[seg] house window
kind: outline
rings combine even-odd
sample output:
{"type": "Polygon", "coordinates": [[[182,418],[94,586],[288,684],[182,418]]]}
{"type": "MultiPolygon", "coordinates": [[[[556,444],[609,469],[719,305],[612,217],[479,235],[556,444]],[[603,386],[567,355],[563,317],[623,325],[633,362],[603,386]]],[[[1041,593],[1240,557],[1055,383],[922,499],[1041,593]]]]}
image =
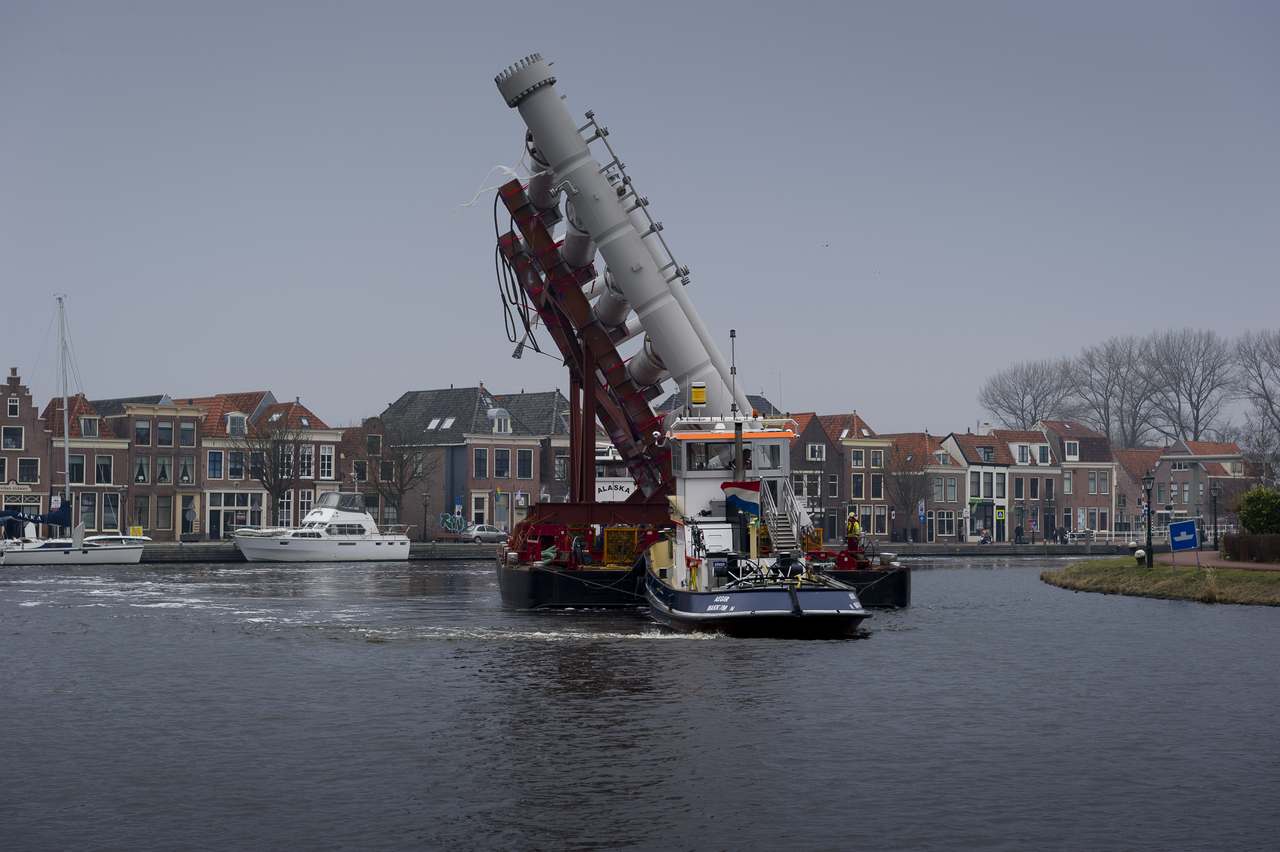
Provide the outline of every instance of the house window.
{"type": "MultiPolygon", "coordinates": [[[[886,533],[887,527],[887,517],[888,511],[886,506],[878,504],[875,508],[875,534],[882,535],[886,533]]],[[[873,478],[873,489],[874,487],[874,476],[873,478]]]]}
{"type": "Polygon", "coordinates": [[[1062,528],[1069,531],[1072,529],[1072,510],[1069,508],[1064,508],[1062,515],[1062,528]]]}
{"type": "Polygon", "coordinates": [[[884,454],[883,450],[871,450],[871,468],[883,468],[883,460],[884,454]]]}
{"type": "Polygon", "coordinates": [[[161,530],[171,530],[173,525],[172,510],[172,496],[168,495],[158,495],[156,498],[156,505],[155,528],[161,530]]]}
{"type": "Polygon", "coordinates": [[[229,414],[227,417],[227,434],[234,437],[243,437],[246,433],[246,416],[242,414],[229,414]]]}
{"type": "Polygon", "coordinates": [[[1067,460],[1072,461],[1079,460],[1079,441],[1065,441],[1065,455],[1067,460]]]}
{"type": "Polygon", "coordinates": [[[955,535],[955,513],[951,510],[939,510],[936,514],[936,535],[943,536],[951,536],[955,535]]]}
{"type": "MultiPolygon", "coordinates": [[[[473,452],[473,477],[476,479],[484,479],[488,478],[488,450],[485,448],[475,448],[473,452]]],[[[482,521],[477,523],[484,523],[482,521]]]]}
{"type": "Polygon", "coordinates": [[[25,449],[24,432],[24,427],[5,426],[0,432],[0,448],[7,450],[16,450],[20,451],[25,449]]]}
{"type": "Polygon", "coordinates": [[[118,531],[120,527],[119,522],[119,505],[120,495],[117,493],[104,493],[102,496],[102,510],[101,529],[105,530],[118,531]]]}
{"type": "Polygon", "coordinates": [[[969,494],[970,498],[981,498],[981,473],[975,470],[969,472],[969,494]]]}
{"type": "Polygon", "coordinates": [[[882,474],[872,474],[871,479],[871,499],[875,500],[879,499],[883,499],[883,486],[884,478],[882,474]]]}
{"type": "Polygon", "coordinates": [[[1063,471],[1063,495],[1071,495],[1073,492],[1073,471],[1063,471]]]}
{"type": "Polygon", "coordinates": [[[314,500],[314,491],[309,489],[307,490],[299,490],[298,495],[298,511],[300,521],[306,518],[307,514],[311,511],[314,500]]]}
{"type": "Polygon", "coordinates": [[[279,475],[283,478],[293,478],[293,449],[292,445],[284,445],[278,447],[278,469],[279,475]]]}
{"type": "Polygon", "coordinates": [[[19,458],[18,463],[18,482],[25,484],[34,484],[39,482],[40,478],[40,462],[38,458],[19,458]]]}
{"type": "Polygon", "coordinates": [[[151,423],[149,419],[136,419],[134,426],[134,444],[138,446],[150,446],[151,442],[151,423]]]}
{"type": "Polygon", "coordinates": [[[510,478],[510,450],[503,448],[494,449],[494,457],[493,472],[494,478],[510,478]]]}
{"type": "Polygon", "coordinates": [[[135,495],[133,502],[133,524],[140,527],[145,531],[151,529],[150,518],[150,499],[148,495],[135,495]]]}
{"type": "Polygon", "coordinates": [[[1038,445],[1039,464],[1046,465],[1050,463],[1049,445],[1038,445]]]}
{"type": "Polygon", "coordinates": [[[308,444],[304,444],[299,447],[299,469],[298,476],[301,478],[313,479],[314,471],[314,445],[308,444]]]}
{"type": "Polygon", "coordinates": [[[99,437],[99,427],[98,418],[94,417],[80,417],[81,436],[87,438],[95,438],[99,437]]]}
{"type": "Polygon", "coordinates": [[[85,468],[86,460],[84,454],[73,454],[69,456],[68,465],[68,482],[72,484],[84,484],[85,480],[85,468]]]}
{"type": "Polygon", "coordinates": [[[80,520],[86,530],[97,530],[97,494],[93,492],[82,492],[80,495],[80,520]]]}
{"type": "Polygon", "coordinates": [[[486,523],[487,505],[487,495],[473,495],[472,500],[472,523],[478,525],[486,523]]]}
{"type": "Polygon", "coordinates": [[[940,450],[934,453],[935,463],[944,466],[950,464],[950,458],[948,453],[944,450],[940,450]]]}
{"type": "Polygon", "coordinates": [[[1005,499],[1006,495],[1006,482],[1007,474],[1003,473],[997,473],[995,476],[995,483],[996,487],[995,494],[995,499],[1005,499]]]}
{"type": "Polygon", "coordinates": [[[1046,501],[1050,501],[1054,499],[1054,481],[1050,478],[1044,478],[1044,497],[1046,501]]]}
{"type": "Polygon", "coordinates": [[[825,450],[826,448],[824,444],[810,443],[807,446],[807,453],[806,457],[808,461],[825,462],[825,450]]]}
{"type": "Polygon", "coordinates": [[[839,498],[839,476],[835,474],[830,474],[828,477],[828,497],[833,498],[839,498]]]}
{"type": "Polygon", "coordinates": [[[371,434],[366,436],[366,454],[370,456],[379,456],[382,452],[382,435],[371,434]]]}
{"type": "Polygon", "coordinates": [[[156,458],[156,484],[172,484],[172,461],[171,457],[161,456],[156,458]]]}
{"type": "Polygon", "coordinates": [[[530,449],[517,449],[517,479],[533,479],[533,451],[530,449]]]}
{"type": "Polygon", "coordinates": [[[367,481],[367,462],[364,460],[353,460],[353,476],[356,482],[363,482],[367,481]]]}
{"type": "Polygon", "coordinates": [[[209,450],[207,457],[207,475],[209,479],[219,480],[223,478],[223,465],[224,455],[222,450],[209,450]]]}
{"type": "Polygon", "coordinates": [[[135,468],[133,476],[134,482],[138,484],[145,484],[149,482],[150,478],[150,456],[138,456],[135,460],[135,468]]]}
{"type": "Polygon", "coordinates": [[[943,502],[945,498],[944,485],[944,481],[942,477],[934,477],[932,481],[933,495],[933,499],[935,503],[943,502]]]}
{"type": "Polygon", "coordinates": [[[7,401],[7,416],[11,418],[17,418],[20,413],[20,399],[17,397],[9,397],[7,401]]]}
{"type": "Polygon", "coordinates": [[[195,423],[191,421],[182,421],[179,427],[179,445],[182,447],[194,447],[196,443],[196,430],[195,423]]]}
{"type": "Polygon", "coordinates": [[[947,477],[947,502],[957,502],[957,477],[947,477]]]}
{"type": "Polygon", "coordinates": [[[156,445],[163,447],[172,447],[174,442],[173,425],[171,421],[158,421],[157,426],[156,445]]]}
{"type": "Polygon", "coordinates": [[[276,525],[288,527],[292,525],[292,493],[287,490],[276,499],[276,525]]]}
{"type": "Polygon", "coordinates": [[[982,462],[990,464],[994,462],[994,449],[989,446],[983,446],[978,448],[979,455],[982,462]]]}
{"type": "Polygon", "coordinates": [[[856,499],[860,500],[864,498],[864,484],[865,474],[861,473],[853,473],[851,480],[851,499],[856,499]]]}
{"type": "Polygon", "coordinates": [[[1022,477],[1014,477],[1013,481],[1014,485],[1013,494],[1014,499],[1019,500],[1024,498],[1024,481],[1022,477]]]}
{"type": "Polygon", "coordinates": [[[567,479],[568,465],[568,459],[567,455],[557,453],[554,459],[554,476],[557,481],[564,481],[567,479]]]}
{"type": "Polygon", "coordinates": [[[507,434],[511,433],[511,422],[509,417],[505,416],[498,416],[494,418],[493,432],[500,434],[507,434]]]}
{"type": "Polygon", "coordinates": [[[1098,529],[1102,531],[1107,531],[1109,528],[1109,516],[1107,510],[1100,510],[1098,520],[1098,529]]]}
{"type": "Polygon", "coordinates": [[[1163,505],[1166,501],[1165,494],[1165,483],[1158,481],[1156,489],[1156,502],[1163,505]]]}
{"type": "Polygon", "coordinates": [[[319,478],[323,480],[332,480],[334,476],[334,456],[335,448],[331,445],[323,445],[320,447],[319,466],[319,478]]]}
{"type": "Polygon", "coordinates": [[[111,484],[113,480],[113,457],[109,455],[98,455],[95,459],[95,482],[98,484],[111,484]]]}
{"type": "Polygon", "coordinates": [[[395,479],[395,464],[391,461],[382,461],[380,464],[379,477],[381,482],[393,482],[395,479]]]}
{"type": "Polygon", "coordinates": [[[1039,500],[1039,488],[1040,482],[1039,478],[1033,477],[1029,479],[1029,498],[1032,500],[1039,500]]]}
{"type": "Polygon", "coordinates": [[[1098,510],[1095,508],[1089,508],[1087,514],[1087,529],[1098,530],[1098,510]]]}
{"type": "Polygon", "coordinates": [[[181,485],[191,485],[196,481],[195,476],[195,457],[191,455],[184,455],[179,457],[178,470],[178,483],[181,485]]]}
{"type": "Polygon", "coordinates": [[[1109,494],[1109,473],[1106,471],[1098,471],[1098,481],[1099,493],[1104,495],[1109,494]]]}
{"type": "Polygon", "coordinates": [[[1090,495],[1094,495],[1098,494],[1097,472],[1090,470],[1088,473],[1088,492],[1090,495]]]}
{"type": "Polygon", "coordinates": [[[1025,465],[1029,463],[1029,449],[1028,445],[1022,444],[1018,446],[1018,463],[1021,465],[1025,465]]]}
{"type": "Polygon", "coordinates": [[[1185,481],[1182,485],[1182,501],[1185,505],[1190,502],[1190,483],[1185,481]]]}
{"type": "Polygon", "coordinates": [[[993,472],[982,472],[983,489],[982,496],[985,499],[993,499],[994,491],[993,485],[994,481],[994,476],[993,472]]]}
{"type": "Polygon", "coordinates": [[[7,459],[0,455],[0,483],[7,482],[7,459]]]}
{"type": "Polygon", "coordinates": [[[864,449],[850,449],[851,467],[854,468],[860,468],[864,467],[864,449]]]}
{"type": "Polygon", "coordinates": [[[227,454],[227,473],[228,479],[235,480],[239,480],[244,478],[244,455],[243,451],[230,450],[227,454]]]}

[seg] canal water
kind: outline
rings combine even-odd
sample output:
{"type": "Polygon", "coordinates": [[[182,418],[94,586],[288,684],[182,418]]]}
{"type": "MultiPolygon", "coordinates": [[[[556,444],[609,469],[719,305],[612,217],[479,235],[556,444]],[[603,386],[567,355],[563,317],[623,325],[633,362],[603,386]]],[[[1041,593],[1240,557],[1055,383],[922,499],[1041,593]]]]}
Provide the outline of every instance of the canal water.
{"type": "Polygon", "coordinates": [[[353,849],[1220,849],[1273,848],[1280,831],[1280,681],[1280,609],[1202,605],[1073,593],[1039,583],[1040,561],[989,559],[918,564],[911,610],[875,614],[866,639],[841,642],[751,641],[667,635],[638,615],[504,612],[490,564],[136,566],[65,572],[0,568],[0,847],[16,850],[258,848],[353,849]]]}

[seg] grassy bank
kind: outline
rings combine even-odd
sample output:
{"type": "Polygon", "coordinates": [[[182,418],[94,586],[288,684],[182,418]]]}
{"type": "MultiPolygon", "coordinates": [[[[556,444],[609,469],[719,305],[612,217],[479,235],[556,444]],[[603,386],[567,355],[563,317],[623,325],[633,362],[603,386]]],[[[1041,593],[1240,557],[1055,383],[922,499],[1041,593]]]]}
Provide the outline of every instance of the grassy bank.
{"type": "Polygon", "coordinates": [[[1280,572],[1231,569],[1198,570],[1191,568],[1157,565],[1150,570],[1138,566],[1131,557],[1090,560],[1074,563],[1060,570],[1042,572],[1040,576],[1044,582],[1070,590],[1216,603],[1248,604],[1280,606],[1280,572]]]}

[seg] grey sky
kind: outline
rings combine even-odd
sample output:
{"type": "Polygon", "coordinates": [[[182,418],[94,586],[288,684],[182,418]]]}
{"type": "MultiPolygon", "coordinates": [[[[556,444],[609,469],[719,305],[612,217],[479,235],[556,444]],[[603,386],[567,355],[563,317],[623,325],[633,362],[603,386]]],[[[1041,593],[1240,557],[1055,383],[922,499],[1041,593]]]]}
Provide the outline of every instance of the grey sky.
{"type": "Polygon", "coordinates": [[[983,376],[1013,359],[1073,353],[1083,343],[1155,326],[1195,324],[1228,333],[1278,322],[1280,254],[1280,6],[1268,3],[811,3],[445,4],[27,3],[0,0],[0,328],[4,365],[17,364],[43,398],[55,392],[49,324],[53,292],[66,291],[86,390],[91,397],[165,392],[180,395],[270,387],[281,398],[299,395],[335,424],[373,413],[405,390],[477,382],[505,391],[566,385],[558,363],[536,356],[513,362],[502,329],[493,276],[490,200],[462,210],[491,166],[517,160],[523,126],[496,94],[493,74],[533,50],[553,59],[572,111],[596,109],[681,260],[693,269],[693,298],[718,337],[738,327],[740,375],[790,410],[860,410],[877,429],[962,429],[980,414],[973,397],[983,376]]]}

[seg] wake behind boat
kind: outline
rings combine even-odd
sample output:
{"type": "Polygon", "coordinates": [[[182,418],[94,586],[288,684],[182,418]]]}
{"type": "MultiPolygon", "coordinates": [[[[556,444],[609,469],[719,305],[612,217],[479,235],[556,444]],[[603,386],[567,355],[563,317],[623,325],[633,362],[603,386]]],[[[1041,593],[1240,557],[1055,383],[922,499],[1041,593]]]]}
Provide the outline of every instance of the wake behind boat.
{"type": "Polygon", "coordinates": [[[327,492],[319,496],[313,509],[305,517],[300,527],[293,529],[239,529],[232,535],[236,545],[247,561],[306,562],[403,561],[409,558],[410,543],[406,533],[407,527],[388,527],[387,531],[381,531],[365,507],[362,493],[327,492]]]}

